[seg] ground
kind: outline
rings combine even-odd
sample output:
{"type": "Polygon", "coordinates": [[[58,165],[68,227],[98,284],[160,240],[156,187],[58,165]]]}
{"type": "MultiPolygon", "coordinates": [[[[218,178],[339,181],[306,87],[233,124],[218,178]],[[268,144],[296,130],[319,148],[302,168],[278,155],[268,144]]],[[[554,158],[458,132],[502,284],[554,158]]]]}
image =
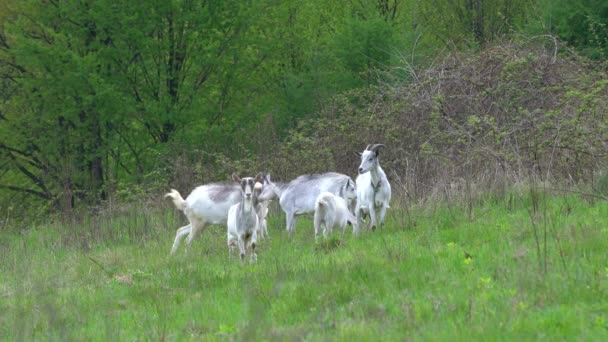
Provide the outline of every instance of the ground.
{"type": "Polygon", "coordinates": [[[539,339],[608,340],[608,202],[590,197],[548,195],[535,204],[526,193],[501,196],[484,196],[470,206],[444,202],[418,206],[394,201],[385,226],[355,238],[348,232],[345,241],[338,241],[338,234],[315,245],[311,219],[300,219],[294,237],[289,239],[284,229],[284,216],[275,207],[269,218],[270,240],[260,241],[257,264],[243,263],[236,258],[229,259],[223,227],[210,227],[186,251],[183,247],[172,257],[169,253],[176,228],[187,223],[181,213],[169,208],[146,208],[92,217],[76,224],[49,224],[28,229],[0,232],[0,337],[4,340],[58,339],[63,340],[227,340],[251,338],[257,340],[404,340],[539,339]]]}

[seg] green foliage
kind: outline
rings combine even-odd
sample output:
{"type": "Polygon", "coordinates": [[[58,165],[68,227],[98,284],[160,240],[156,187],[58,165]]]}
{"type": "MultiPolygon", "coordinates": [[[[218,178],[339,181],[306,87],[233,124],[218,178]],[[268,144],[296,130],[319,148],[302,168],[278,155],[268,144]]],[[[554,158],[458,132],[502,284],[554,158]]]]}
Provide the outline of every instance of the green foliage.
{"type": "Polygon", "coordinates": [[[374,75],[370,74],[373,70],[380,69],[388,65],[393,51],[390,51],[394,45],[393,38],[393,27],[381,18],[377,18],[366,20],[354,19],[347,20],[342,32],[336,36],[336,54],[338,59],[353,76],[358,76],[362,79],[363,83],[368,85],[375,80],[374,75]]]}
{"type": "MultiPolygon", "coordinates": [[[[328,146],[324,146],[314,135],[310,136],[310,131],[300,126],[301,130],[294,130],[290,132],[289,138],[272,157],[272,162],[268,165],[268,170],[271,174],[278,175],[283,178],[284,182],[303,174],[323,173],[336,168],[333,164],[332,149],[328,146]]],[[[307,125],[303,122],[302,126],[307,125]]]]}
{"type": "Polygon", "coordinates": [[[596,189],[598,193],[606,197],[608,197],[608,174],[604,173],[599,176],[596,186],[596,189]]]}
{"type": "Polygon", "coordinates": [[[1,57],[8,67],[6,80],[13,91],[3,104],[3,115],[0,129],[4,132],[2,144],[3,152],[10,160],[3,186],[49,200],[57,207],[68,211],[80,202],[90,205],[106,199],[122,184],[142,184],[159,162],[164,145],[196,121],[199,135],[209,126],[222,124],[231,130],[241,120],[248,119],[255,124],[242,110],[244,97],[254,84],[242,74],[254,75],[263,57],[265,47],[242,49],[253,41],[247,30],[254,25],[248,17],[259,8],[228,1],[196,3],[186,1],[129,3],[125,4],[103,1],[91,3],[74,2],[46,3],[38,7],[36,1],[17,3],[11,8],[13,15],[4,18],[5,44],[1,57]]]}
{"type": "Polygon", "coordinates": [[[608,55],[608,3],[600,0],[587,0],[573,1],[559,0],[547,2],[545,9],[545,20],[546,24],[550,30],[561,38],[579,49],[588,56],[595,59],[606,59],[608,55]]]}
{"type": "MultiPolygon", "coordinates": [[[[373,81],[372,70],[386,65],[393,42],[390,37],[394,29],[376,15],[367,20],[352,17],[360,6],[313,1],[303,4],[292,3],[221,1],[197,2],[186,1],[118,3],[108,1],[44,3],[26,2],[7,2],[4,6],[8,14],[1,17],[1,56],[4,88],[0,129],[3,134],[1,144],[3,156],[8,162],[0,165],[3,171],[0,186],[16,191],[21,199],[32,201],[33,194],[68,213],[73,207],[96,205],[120,193],[157,186],[149,174],[171,179],[175,154],[188,154],[187,163],[200,159],[218,165],[209,155],[222,155],[235,161],[246,159],[268,147],[267,139],[253,134],[270,117],[271,129],[262,129],[276,138],[285,136],[300,118],[313,116],[332,95],[373,81]],[[367,37],[359,45],[359,34],[367,37]]],[[[208,174],[214,176],[225,173],[223,169],[208,174]]],[[[240,166],[221,162],[219,167],[240,166]]],[[[384,11],[393,7],[387,2],[384,11]]]]}
{"type": "MultiPolygon", "coordinates": [[[[533,53],[489,58],[496,51],[492,43],[515,33],[545,32],[547,27],[580,48],[600,57],[605,47],[605,5],[596,1],[550,4],[540,1],[455,1],[365,0],[353,2],[298,1],[144,1],[120,3],[105,0],[48,2],[7,0],[0,4],[0,178],[1,204],[18,202],[32,208],[20,214],[40,216],[49,211],[69,212],[160,192],[171,186],[186,191],[201,182],[223,180],[232,172],[270,170],[287,179],[300,171],[313,172],[335,168],[350,175],[354,161],[350,152],[373,141],[391,142],[396,170],[406,170],[419,156],[453,158],[459,163],[480,151],[504,148],[524,127],[531,132],[517,137],[531,142],[525,153],[535,154],[550,147],[549,131],[559,129],[571,148],[595,153],[606,124],[602,121],[597,130],[589,129],[588,118],[603,120],[602,82],[589,86],[604,76],[585,72],[563,98],[564,87],[555,86],[554,75],[565,70],[568,79],[573,71],[561,64],[549,73],[548,60],[533,53]],[[484,69],[477,74],[472,64],[462,88],[472,90],[466,95],[425,89],[424,81],[442,89],[443,81],[433,83],[433,77],[452,68],[448,63],[442,71],[431,67],[444,59],[446,46],[463,61],[478,59],[484,69]],[[526,103],[540,94],[548,98],[558,97],[565,110],[550,103],[547,110],[526,103]],[[487,82],[475,79],[497,70],[502,74],[487,82]],[[431,97],[411,101],[416,91],[431,97]],[[548,117],[568,117],[555,126],[548,117]],[[537,20],[536,14],[543,14],[552,24],[537,20]],[[499,117],[483,109],[498,107],[499,117]],[[482,84],[487,90],[467,87],[472,84],[482,84]],[[488,47],[474,54],[466,49],[488,47]],[[584,143],[593,135],[593,149],[584,143]],[[539,116],[538,109],[547,113],[545,118],[539,116]]],[[[452,168],[426,160],[416,174],[433,176],[433,172],[452,168]]],[[[597,164],[579,152],[571,154],[580,169],[596,170],[597,164]]],[[[517,158],[510,153],[497,153],[511,164],[517,158]]],[[[589,179],[588,174],[574,172],[573,179],[589,179]]],[[[554,52],[553,38],[541,43],[554,52]]],[[[572,60],[587,71],[587,61],[572,60]]],[[[474,158],[479,165],[488,157],[474,158]]]]}
{"type": "MultiPolygon", "coordinates": [[[[449,188],[463,190],[472,182],[487,188],[501,188],[504,183],[524,182],[534,177],[557,184],[584,185],[588,187],[594,182],[595,174],[604,170],[606,163],[604,142],[608,134],[605,71],[576,57],[554,59],[553,50],[540,45],[514,42],[504,42],[475,57],[454,54],[428,69],[413,70],[417,77],[415,82],[385,84],[368,91],[354,91],[335,98],[323,111],[321,117],[306,121],[301,132],[321,146],[332,146],[333,165],[337,171],[352,175],[359,161],[352,154],[371,143],[382,142],[389,148],[382,152],[382,165],[392,179],[401,183],[398,188],[415,198],[433,197],[449,188]]],[[[304,154],[298,146],[292,153],[304,154]]]]}
{"type": "Polygon", "coordinates": [[[516,0],[493,0],[489,1],[479,0],[459,0],[455,1],[445,0],[432,0],[430,1],[413,1],[409,4],[411,8],[410,12],[412,22],[423,27],[423,31],[431,36],[429,38],[451,47],[455,44],[457,45],[480,46],[511,33],[519,26],[533,19],[533,11],[536,1],[516,0]]]}

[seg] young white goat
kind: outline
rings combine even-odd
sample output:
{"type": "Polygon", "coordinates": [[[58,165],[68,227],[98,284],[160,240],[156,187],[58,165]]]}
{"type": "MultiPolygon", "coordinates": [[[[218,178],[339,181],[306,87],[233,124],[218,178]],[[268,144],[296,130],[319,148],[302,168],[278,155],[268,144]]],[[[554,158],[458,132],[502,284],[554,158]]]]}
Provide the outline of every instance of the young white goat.
{"type": "Polygon", "coordinates": [[[262,182],[262,176],[258,175],[255,179],[251,177],[240,178],[234,173],[232,177],[235,182],[240,183],[241,197],[241,201],[230,207],[227,220],[227,242],[230,249],[237,245],[239,246],[241,260],[244,260],[247,250],[251,249],[251,261],[257,260],[256,247],[257,235],[259,220],[254,203],[254,187],[256,182],[262,182]]]}
{"type": "Polygon", "coordinates": [[[356,152],[357,155],[361,157],[361,163],[358,170],[359,174],[356,179],[357,203],[355,211],[357,222],[355,232],[358,233],[363,225],[363,217],[366,213],[370,215],[370,226],[374,231],[378,223],[378,214],[379,216],[379,223],[383,225],[386,211],[390,207],[389,204],[391,197],[391,187],[385,173],[379,163],[379,148],[386,147],[382,144],[376,144],[374,145],[368,145],[365,150],[361,153],[356,152]]]}
{"type": "Polygon", "coordinates": [[[318,196],[323,192],[329,192],[336,195],[342,196],[341,191],[347,183],[354,183],[349,176],[332,172],[329,173],[300,176],[286,184],[276,183],[271,182],[269,176],[266,177],[267,184],[259,198],[263,200],[272,199],[270,198],[279,197],[279,203],[286,215],[286,227],[290,236],[293,232],[296,225],[296,216],[304,214],[313,213],[315,209],[315,202],[318,196]]]}
{"type": "MultiPolygon", "coordinates": [[[[189,224],[178,229],[176,235],[171,251],[171,255],[176,252],[182,239],[187,236],[186,242],[189,247],[194,237],[209,224],[217,224],[226,226],[229,208],[241,200],[241,191],[239,185],[233,184],[212,183],[195,188],[185,201],[177,190],[172,189],[169,193],[165,194],[165,198],[171,198],[177,209],[183,211],[189,221],[189,224]]],[[[262,174],[258,174],[258,177],[262,178],[262,174]]]]}
{"type": "Polygon", "coordinates": [[[263,239],[269,237],[267,227],[267,222],[266,218],[268,214],[268,207],[271,201],[272,200],[260,200],[259,197],[263,190],[263,183],[256,182],[254,189],[254,201],[255,209],[259,219],[259,223],[258,236],[263,239]]]}
{"type": "Polygon", "coordinates": [[[315,241],[317,241],[321,227],[323,227],[323,236],[326,238],[332,232],[334,225],[341,229],[341,237],[344,238],[345,228],[348,223],[352,223],[354,232],[356,229],[356,218],[349,209],[347,201],[350,200],[356,199],[354,184],[348,181],[344,188],[343,197],[337,196],[329,192],[322,192],[317,198],[315,204],[314,222],[315,234],[315,241]]]}

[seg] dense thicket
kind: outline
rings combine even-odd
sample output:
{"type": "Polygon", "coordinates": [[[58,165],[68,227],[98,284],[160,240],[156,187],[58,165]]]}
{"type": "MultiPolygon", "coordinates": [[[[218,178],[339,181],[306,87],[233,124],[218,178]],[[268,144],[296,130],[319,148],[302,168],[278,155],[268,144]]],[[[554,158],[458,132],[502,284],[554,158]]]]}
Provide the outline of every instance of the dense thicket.
{"type": "Polygon", "coordinates": [[[185,192],[198,183],[229,178],[228,173],[267,170],[284,179],[300,173],[334,169],[353,173],[351,152],[373,141],[390,144],[387,166],[404,191],[424,196],[429,183],[463,177],[486,177],[492,169],[494,177],[520,178],[533,165],[539,173],[575,182],[591,180],[601,168],[601,150],[605,135],[605,75],[598,64],[560,52],[567,46],[555,38],[519,39],[524,44],[498,43],[506,37],[556,35],[592,58],[605,59],[608,7],[601,1],[566,2],[486,0],[409,0],[319,1],[193,1],[189,0],[120,2],[104,0],[72,1],[6,0],[0,7],[0,216],[29,216],[55,209],[66,213],[116,200],[127,201],[146,193],[158,194],[170,185],[185,192]]]}
{"type": "Polygon", "coordinates": [[[472,56],[455,52],[426,68],[414,68],[407,79],[392,79],[370,90],[357,90],[334,98],[323,111],[319,118],[303,121],[281,148],[270,169],[289,178],[303,172],[317,172],[327,169],[335,169],[354,176],[359,161],[351,152],[365,148],[368,142],[381,141],[388,145],[382,163],[399,190],[414,198],[423,198],[438,191],[461,191],[467,186],[481,186],[488,191],[504,191],[505,185],[525,182],[533,177],[558,187],[564,186],[595,185],[606,169],[608,132],[608,76],[604,70],[576,55],[556,55],[555,41],[549,39],[546,45],[525,41],[521,42],[505,41],[472,56]]]}

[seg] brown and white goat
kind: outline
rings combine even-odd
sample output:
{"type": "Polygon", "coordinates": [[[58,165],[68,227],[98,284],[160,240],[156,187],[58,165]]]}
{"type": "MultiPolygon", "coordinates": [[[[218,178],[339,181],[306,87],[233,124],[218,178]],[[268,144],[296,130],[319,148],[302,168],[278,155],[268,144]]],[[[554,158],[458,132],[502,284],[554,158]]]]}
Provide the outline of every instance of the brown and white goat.
{"type": "MultiPolygon", "coordinates": [[[[207,225],[214,224],[225,226],[227,225],[228,212],[231,207],[241,201],[241,190],[238,184],[211,183],[195,188],[185,200],[184,200],[178,191],[173,189],[165,195],[165,198],[171,198],[177,209],[183,211],[189,221],[189,224],[178,229],[176,235],[171,251],[171,255],[176,252],[182,239],[187,236],[186,243],[189,246],[196,235],[203,230],[207,225]]],[[[262,174],[257,175],[262,179],[262,174]]]]}

